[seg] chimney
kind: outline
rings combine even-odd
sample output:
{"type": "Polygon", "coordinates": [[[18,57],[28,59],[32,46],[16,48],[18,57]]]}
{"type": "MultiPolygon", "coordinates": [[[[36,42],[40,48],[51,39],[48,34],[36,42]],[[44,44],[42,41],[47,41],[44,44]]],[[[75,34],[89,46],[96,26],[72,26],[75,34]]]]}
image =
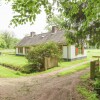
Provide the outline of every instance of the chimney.
{"type": "Polygon", "coordinates": [[[35,36],[35,32],[30,32],[30,36],[33,37],[35,36]]]}
{"type": "Polygon", "coordinates": [[[52,33],[56,33],[58,30],[57,26],[52,26],[52,33]]]}

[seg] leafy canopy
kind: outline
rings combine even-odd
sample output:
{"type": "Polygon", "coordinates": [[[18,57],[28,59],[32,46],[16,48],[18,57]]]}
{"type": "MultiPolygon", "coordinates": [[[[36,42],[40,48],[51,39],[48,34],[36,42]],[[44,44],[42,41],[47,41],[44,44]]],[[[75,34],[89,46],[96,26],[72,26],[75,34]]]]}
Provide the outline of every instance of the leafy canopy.
{"type": "Polygon", "coordinates": [[[62,15],[64,19],[64,21],[67,23],[61,26],[67,29],[67,33],[68,33],[67,37],[69,41],[69,43],[74,44],[72,43],[83,44],[87,37],[88,35],[89,37],[89,43],[94,44],[92,43],[100,45],[100,41],[98,41],[100,38],[100,19],[100,0],[5,0],[7,1],[11,1],[12,3],[12,8],[15,13],[15,15],[12,20],[12,23],[14,23],[14,25],[25,24],[26,22],[30,22],[33,23],[35,21],[37,14],[40,14],[42,8],[46,13],[48,18],[52,17],[54,10],[58,11],[61,17],[62,15]],[[71,30],[76,31],[73,33],[72,31],[68,31],[71,30]]]}

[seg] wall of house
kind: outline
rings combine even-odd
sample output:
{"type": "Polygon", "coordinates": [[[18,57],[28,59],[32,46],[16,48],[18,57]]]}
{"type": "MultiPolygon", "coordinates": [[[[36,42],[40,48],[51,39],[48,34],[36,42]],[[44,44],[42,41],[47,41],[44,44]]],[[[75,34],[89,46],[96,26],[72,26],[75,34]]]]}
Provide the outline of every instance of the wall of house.
{"type": "Polygon", "coordinates": [[[68,46],[68,51],[69,51],[68,55],[68,59],[71,60],[84,58],[86,57],[86,52],[84,50],[84,54],[80,54],[76,55],[76,49],[75,45],[70,45],[72,46],[68,46]]]}
{"type": "Polygon", "coordinates": [[[25,55],[25,47],[23,47],[23,55],[25,55]]]}
{"type": "Polygon", "coordinates": [[[27,54],[30,48],[28,47],[16,47],[16,55],[23,55],[27,54]],[[22,52],[20,52],[20,50],[18,49],[22,48],[22,52]]]}
{"type": "Polygon", "coordinates": [[[16,54],[18,54],[18,48],[16,48],[16,54]]]}
{"type": "Polygon", "coordinates": [[[25,55],[25,47],[16,47],[16,55],[25,55]],[[22,52],[20,52],[20,48],[22,48],[22,52]]]}
{"type": "Polygon", "coordinates": [[[62,47],[63,51],[62,58],[67,59],[68,57],[68,55],[67,51],[68,53],[67,46],[64,46],[62,47]]]}
{"type": "MultiPolygon", "coordinates": [[[[86,52],[84,50],[84,54],[80,54],[76,55],[76,49],[75,45],[70,45],[72,46],[62,46],[62,52],[63,50],[62,57],[62,58],[69,61],[72,60],[76,59],[85,58],[86,56],[86,52]]],[[[20,53],[18,48],[16,48],[16,54],[19,55],[25,55],[28,50],[29,50],[28,47],[23,47],[23,53],[20,53]]]]}

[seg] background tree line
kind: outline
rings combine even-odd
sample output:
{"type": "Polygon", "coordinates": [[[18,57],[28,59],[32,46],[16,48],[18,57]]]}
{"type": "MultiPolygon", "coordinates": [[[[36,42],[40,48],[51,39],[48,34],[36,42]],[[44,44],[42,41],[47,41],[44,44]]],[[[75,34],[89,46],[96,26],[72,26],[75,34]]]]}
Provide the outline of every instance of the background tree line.
{"type": "Polygon", "coordinates": [[[6,31],[2,31],[4,32],[0,32],[0,49],[11,49],[15,47],[15,45],[19,42],[19,38],[18,40],[15,36],[14,38],[14,33],[6,31]]]}

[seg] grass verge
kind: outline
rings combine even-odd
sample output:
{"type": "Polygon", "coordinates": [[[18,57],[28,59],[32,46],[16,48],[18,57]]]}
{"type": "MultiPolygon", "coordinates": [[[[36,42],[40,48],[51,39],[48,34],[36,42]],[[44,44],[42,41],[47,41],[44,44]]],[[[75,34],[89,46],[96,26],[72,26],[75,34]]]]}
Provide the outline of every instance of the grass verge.
{"type": "Polygon", "coordinates": [[[4,65],[3,66],[11,68],[15,70],[23,71],[23,67],[28,64],[27,58],[26,60],[25,57],[13,55],[1,55],[0,58],[0,65],[4,65]]]}
{"type": "Polygon", "coordinates": [[[81,81],[78,87],[77,88],[78,93],[81,95],[82,95],[82,97],[86,100],[99,100],[97,93],[94,91],[92,83],[93,83],[92,80],[89,79],[90,76],[88,72],[87,74],[86,74],[82,76],[81,77],[81,81]]]}
{"type": "Polygon", "coordinates": [[[89,67],[90,65],[90,63],[85,64],[80,66],[78,66],[69,70],[66,70],[62,72],[58,73],[58,76],[61,76],[71,74],[84,69],[89,67]]]}
{"type": "Polygon", "coordinates": [[[17,78],[18,77],[25,76],[25,74],[20,73],[22,72],[12,70],[4,67],[2,66],[0,66],[0,79],[2,77],[3,78],[7,78],[11,77],[12,78],[17,78]]]}

